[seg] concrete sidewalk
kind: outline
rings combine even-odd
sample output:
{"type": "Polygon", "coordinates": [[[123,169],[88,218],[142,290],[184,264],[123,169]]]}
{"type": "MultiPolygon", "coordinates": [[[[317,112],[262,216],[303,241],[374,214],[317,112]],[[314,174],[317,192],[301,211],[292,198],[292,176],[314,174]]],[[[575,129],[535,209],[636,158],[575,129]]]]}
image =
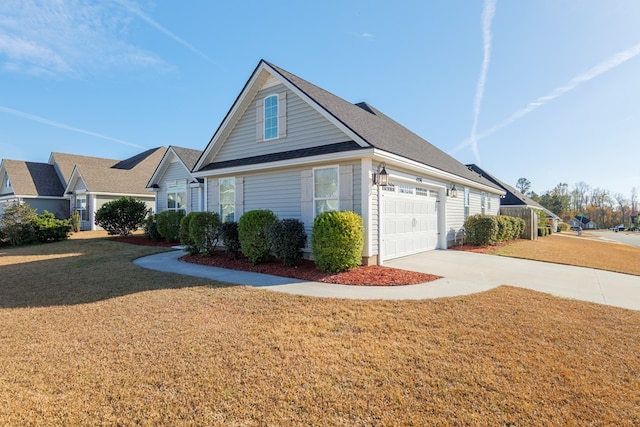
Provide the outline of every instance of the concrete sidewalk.
{"type": "Polygon", "coordinates": [[[306,296],[357,299],[411,299],[415,300],[466,295],[488,290],[504,284],[530,289],[562,297],[604,304],[640,311],[640,277],[585,268],[450,250],[436,250],[387,262],[386,266],[440,275],[444,279],[417,285],[382,287],[368,287],[309,282],[269,275],[224,269],[187,263],[177,260],[185,252],[178,250],[135,259],[133,263],[144,268],[210,279],[228,283],[264,287],[274,291],[306,296]]]}

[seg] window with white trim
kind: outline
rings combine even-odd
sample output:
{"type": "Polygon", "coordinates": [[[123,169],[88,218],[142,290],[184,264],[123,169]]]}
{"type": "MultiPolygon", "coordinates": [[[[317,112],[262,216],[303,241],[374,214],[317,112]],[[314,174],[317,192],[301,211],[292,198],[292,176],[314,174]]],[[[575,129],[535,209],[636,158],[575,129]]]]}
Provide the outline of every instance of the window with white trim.
{"type": "Polygon", "coordinates": [[[11,183],[10,178],[8,174],[5,174],[4,185],[5,188],[9,188],[11,187],[11,183]]]}
{"type": "Polygon", "coordinates": [[[171,185],[167,187],[167,210],[174,211],[185,211],[186,203],[186,185],[182,184],[183,185],[171,185]]]}
{"type": "Polygon", "coordinates": [[[235,221],[235,197],[236,193],[235,182],[235,178],[231,177],[232,178],[224,178],[219,180],[219,189],[220,211],[220,217],[222,222],[231,222],[235,221]]]}
{"type": "Polygon", "coordinates": [[[278,109],[279,103],[279,99],[278,95],[273,95],[264,99],[264,139],[266,140],[278,138],[279,134],[279,125],[278,120],[279,116],[278,109]]]}
{"type": "Polygon", "coordinates": [[[331,166],[333,167],[318,168],[314,169],[313,177],[314,183],[314,210],[316,216],[324,212],[331,211],[335,211],[339,210],[339,170],[338,166],[331,166]]]}
{"type": "Polygon", "coordinates": [[[469,217],[470,211],[470,192],[469,188],[465,187],[464,190],[464,216],[465,222],[468,217],[469,217]]]}
{"type": "Polygon", "coordinates": [[[486,201],[487,193],[483,192],[481,192],[481,214],[485,214],[486,212],[486,201]]]}
{"type": "Polygon", "coordinates": [[[86,221],[88,221],[88,213],[86,207],[86,196],[80,196],[76,197],[76,210],[79,212],[81,220],[86,221]]]}

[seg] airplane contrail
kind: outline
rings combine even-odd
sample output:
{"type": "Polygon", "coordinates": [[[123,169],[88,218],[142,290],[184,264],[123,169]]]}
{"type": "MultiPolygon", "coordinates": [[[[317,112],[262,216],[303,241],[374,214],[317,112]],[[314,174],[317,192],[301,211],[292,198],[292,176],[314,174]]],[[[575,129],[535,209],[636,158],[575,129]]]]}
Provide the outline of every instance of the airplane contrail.
{"type": "Polygon", "coordinates": [[[35,115],[10,108],[4,106],[0,106],[0,111],[9,114],[29,120],[66,130],[91,136],[107,140],[121,144],[133,147],[145,149],[150,148],[144,146],[108,136],[98,133],[78,128],[62,123],[51,120],[35,115]]]}

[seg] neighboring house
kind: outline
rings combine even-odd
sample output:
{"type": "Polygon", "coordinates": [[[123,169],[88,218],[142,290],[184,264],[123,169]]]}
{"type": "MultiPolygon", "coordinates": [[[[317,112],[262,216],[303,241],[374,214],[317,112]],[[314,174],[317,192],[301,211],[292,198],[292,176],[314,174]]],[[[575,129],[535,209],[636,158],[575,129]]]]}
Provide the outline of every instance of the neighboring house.
{"type": "Polygon", "coordinates": [[[145,202],[149,209],[155,209],[155,194],[146,191],[146,184],[164,155],[166,148],[160,147],[145,151],[133,157],[121,161],[117,160],[58,153],[53,153],[52,157],[58,162],[59,168],[65,178],[72,167],[65,190],[65,195],[69,198],[71,211],[76,210],[81,213],[81,230],[93,230],[98,228],[95,224],[95,213],[106,203],[124,196],[130,196],[145,202]]]}
{"type": "Polygon", "coordinates": [[[191,172],[203,151],[174,146],[170,146],[167,150],[147,185],[147,190],[155,192],[155,212],[159,213],[168,210],[180,210],[186,213],[204,210],[204,178],[195,178],[191,172]]]}
{"type": "Polygon", "coordinates": [[[193,176],[204,179],[206,210],[220,213],[225,220],[238,220],[243,213],[255,209],[271,209],[281,218],[294,218],[302,221],[309,235],[316,215],[327,210],[354,211],[363,217],[365,228],[363,263],[370,264],[438,248],[445,249],[458,237],[466,217],[478,213],[497,214],[503,190],[366,103],[352,104],[266,61],[261,60],[213,136],[193,170],[193,176]],[[377,186],[385,174],[389,183],[384,186],[377,186]]]}
{"type": "Polygon", "coordinates": [[[589,230],[596,229],[598,228],[596,223],[592,221],[587,217],[583,215],[577,215],[569,221],[569,225],[572,227],[580,227],[584,230],[589,230]]]}
{"type": "Polygon", "coordinates": [[[512,207],[520,207],[524,206],[545,211],[547,223],[553,225],[553,230],[557,230],[558,225],[562,221],[560,217],[516,189],[501,181],[478,166],[474,164],[468,164],[467,167],[486,178],[504,190],[506,194],[500,198],[500,206],[505,208],[512,207]]]}
{"type": "Polygon", "coordinates": [[[5,207],[13,203],[26,203],[37,210],[38,215],[46,210],[61,218],[69,218],[69,206],[68,201],[64,196],[64,186],[60,181],[53,165],[46,163],[40,163],[3,159],[0,165],[0,216],[5,207]]]}

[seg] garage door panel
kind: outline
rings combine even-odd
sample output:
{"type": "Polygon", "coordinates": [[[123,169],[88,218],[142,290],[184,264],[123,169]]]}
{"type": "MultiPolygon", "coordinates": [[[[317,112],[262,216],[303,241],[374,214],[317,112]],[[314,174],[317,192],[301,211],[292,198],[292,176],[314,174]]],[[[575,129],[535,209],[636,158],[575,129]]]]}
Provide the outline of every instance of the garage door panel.
{"type": "Polygon", "coordinates": [[[437,203],[437,197],[428,197],[412,194],[383,193],[383,213],[383,238],[382,246],[384,259],[390,259],[430,250],[436,249],[438,242],[437,230],[438,226],[437,203]]]}

